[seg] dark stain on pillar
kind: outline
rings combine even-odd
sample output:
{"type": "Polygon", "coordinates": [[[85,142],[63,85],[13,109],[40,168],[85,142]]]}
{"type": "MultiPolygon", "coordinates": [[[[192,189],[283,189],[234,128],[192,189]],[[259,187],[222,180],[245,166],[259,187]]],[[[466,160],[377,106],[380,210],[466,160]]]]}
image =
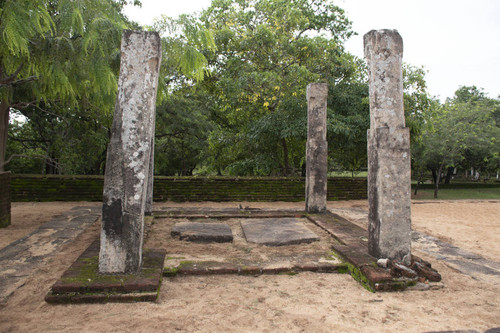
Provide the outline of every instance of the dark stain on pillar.
{"type": "Polygon", "coordinates": [[[121,235],[123,230],[122,227],[123,226],[122,221],[122,203],[121,199],[113,199],[110,205],[106,204],[103,204],[103,228],[108,235],[121,235]]]}

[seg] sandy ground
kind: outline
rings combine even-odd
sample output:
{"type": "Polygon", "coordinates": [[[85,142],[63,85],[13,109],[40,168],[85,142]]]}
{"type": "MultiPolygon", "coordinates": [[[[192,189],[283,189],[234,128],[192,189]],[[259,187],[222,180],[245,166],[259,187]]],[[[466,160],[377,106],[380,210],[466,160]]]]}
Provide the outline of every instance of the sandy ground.
{"type": "MultiPolygon", "coordinates": [[[[0,309],[0,332],[120,332],[124,331],[143,332],[346,332],[418,332],[473,329],[481,332],[494,327],[500,327],[500,285],[476,280],[416,251],[416,254],[430,261],[443,276],[444,288],[437,290],[374,294],[365,290],[348,275],[304,273],[293,276],[284,275],[251,277],[239,276],[179,277],[164,279],[159,301],[155,303],[89,305],[47,305],[43,299],[50,287],[98,235],[100,226],[96,223],[85,233],[63,248],[46,266],[36,270],[23,286],[16,291],[0,309]]],[[[428,203],[414,202],[412,209],[413,226],[415,230],[426,233],[493,260],[499,261],[500,202],[476,201],[453,201],[449,202],[428,203]]],[[[82,203],[14,203],[12,211],[12,226],[0,230],[0,248],[26,234],[59,213],[82,203]]],[[[347,217],[359,225],[366,225],[367,201],[328,202],[329,209],[347,217]]],[[[276,209],[283,208],[303,208],[303,203],[241,203],[245,206],[276,209]]],[[[237,203],[187,203],[183,206],[237,207],[237,203]]],[[[156,205],[157,210],[167,206],[182,206],[177,203],[161,203],[156,205]]]]}

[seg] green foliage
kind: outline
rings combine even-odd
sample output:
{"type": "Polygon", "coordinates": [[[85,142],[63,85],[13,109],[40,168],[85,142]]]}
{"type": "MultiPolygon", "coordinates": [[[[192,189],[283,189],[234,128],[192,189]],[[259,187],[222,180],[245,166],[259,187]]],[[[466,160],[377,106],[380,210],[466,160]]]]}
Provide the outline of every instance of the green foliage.
{"type": "Polygon", "coordinates": [[[55,103],[41,103],[40,106],[30,106],[23,109],[23,115],[28,117],[29,121],[13,121],[9,129],[9,140],[7,155],[20,154],[23,158],[15,158],[7,165],[7,169],[16,173],[103,174],[111,119],[110,114],[102,114],[99,109],[85,108],[79,108],[67,109],[55,103]]]}
{"type": "MultiPolygon", "coordinates": [[[[43,158],[36,162],[24,160],[20,162],[13,161],[10,170],[25,166],[31,171],[35,167],[48,172],[84,173],[100,171],[107,143],[109,126],[116,94],[119,65],[121,30],[130,25],[120,12],[126,1],[100,0],[17,1],[5,0],[3,4],[0,24],[4,32],[0,41],[0,92],[2,99],[1,113],[9,112],[9,108],[14,112],[21,113],[26,121],[11,124],[10,138],[16,140],[7,149],[9,154],[43,158]],[[40,167],[40,161],[48,165],[40,167]]],[[[4,151],[0,149],[0,163],[3,167],[4,151]]],[[[1,139],[0,148],[5,147],[5,141],[1,139]]]]}
{"type": "MultiPolygon", "coordinates": [[[[38,0],[4,0],[0,15],[0,31],[2,31],[2,37],[0,40],[1,57],[4,58],[10,54],[18,55],[29,58],[30,54],[30,39],[37,35],[53,34],[55,28],[54,23],[48,12],[47,4],[43,1],[38,0]]],[[[11,66],[4,68],[8,71],[17,68],[14,61],[7,64],[11,66]]]]}
{"type": "Polygon", "coordinates": [[[500,101],[487,98],[475,87],[463,87],[458,90],[454,99],[448,99],[444,105],[436,109],[431,121],[427,122],[423,132],[421,144],[417,151],[422,162],[418,162],[421,168],[424,164],[437,175],[435,195],[437,197],[439,181],[445,167],[471,167],[479,171],[495,171],[500,167],[500,147],[499,143],[500,137],[500,129],[497,125],[495,117],[500,101]]]}
{"type": "Polygon", "coordinates": [[[192,79],[198,82],[203,80],[205,75],[209,75],[208,66],[208,62],[202,50],[208,52],[215,51],[216,47],[211,30],[206,28],[194,17],[187,15],[181,15],[177,20],[163,15],[160,18],[156,19],[152,26],[147,28],[152,30],[157,31],[162,35],[162,56],[161,73],[159,83],[159,102],[164,101],[172,90],[176,88],[181,84],[190,84],[192,79]]]}
{"type": "Polygon", "coordinates": [[[308,83],[320,81],[342,81],[353,73],[353,65],[342,58],[342,42],[352,34],[349,23],[341,9],[323,1],[287,1],[273,0],[237,1],[217,0],[201,15],[202,22],[213,31],[218,52],[207,54],[211,76],[204,85],[210,91],[211,119],[219,125],[209,137],[211,160],[218,171],[225,170],[234,175],[262,175],[279,174],[288,175],[300,169],[304,159],[306,128],[306,104],[305,91],[308,83]]]}
{"type": "Polygon", "coordinates": [[[156,133],[155,154],[155,168],[157,173],[163,175],[176,175],[181,176],[192,175],[194,169],[203,162],[204,153],[208,147],[208,139],[207,137],[212,125],[208,120],[202,101],[201,92],[191,87],[188,87],[174,91],[169,98],[157,107],[156,133]]]}
{"type": "MultiPolygon", "coordinates": [[[[490,200],[494,199],[496,200],[500,199],[500,186],[484,187],[462,187],[463,184],[455,183],[456,187],[450,188],[444,186],[439,188],[439,199],[444,200],[454,200],[475,199],[490,200]]],[[[423,200],[433,200],[433,189],[425,187],[418,191],[418,195],[412,197],[412,199],[423,200]]]]}
{"type": "MultiPolygon", "coordinates": [[[[332,105],[333,110],[329,109],[327,131],[328,135],[329,155],[335,169],[349,170],[352,176],[362,168],[367,166],[367,144],[366,133],[370,123],[369,114],[368,85],[364,82],[357,79],[353,79],[347,82],[343,82],[339,83],[330,89],[329,94],[328,105],[332,105]]],[[[359,63],[360,71],[363,67],[359,63]]]]}
{"type": "MultiPolygon", "coordinates": [[[[307,124],[306,85],[313,82],[325,82],[329,84],[327,124],[330,168],[350,171],[352,176],[366,165],[366,131],[369,126],[369,109],[366,67],[365,62],[344,51],[342,43],[354,33],[342,9],[322,0],[214,0],[209,8],[198,15],[183,15],[176,19],[162,16],[146,29],[158,30],[162,37],[163,52],[157,105],[156,144],[155,162],[157,173],[165,175],[215,174],[244,175],[300,175],[304,168],[307,124]]],[[[16,172],[51,173],[103,173],[119,70],[121,29],[139,27],[122,16],[121,10],[126,3],[141,4],[136,0],[0,0],[0,114],[11,113],[19,118],[11,120],[7,156],[23,155],[30,158],[10,160],[9,169],[16,172]]],[[[499,138],[500,116],[500,100],[487,97],[480,88],[463,86],[458,89],[455,96],[443,105],[428,95],[424,69],[404,64],[404,100],[406,123],[411,133],[413,174],[424,178],[428,168],[439,174],[448,166],[494,173],[500,166],[499,138]]],[[[0,134],[0,165],[3,165],[4,136],[0,134]]]]}
{"type": "Polygon", "coordinates": [[[406,126],[410,128],[410,138],[412,144],[420,139],[421,132],[425,123],[429,121],[432,116],[432,112],[435,108],[437,101],[431,97],[427,91],[427,85],[425,79],[425,71],[423,67],[417,67],[404,63],[403,68],[404,105],[406,126]]]}
{"type": "Polygon", "coordinates": [[[33,100],[15,100],[21,97],[43,100],[55,99],[78,105],[77,101],[83,98],[91,99],[96,104],[105,104],[113,101],[116,88],[116,68],[118,64],[118,51],[121,31],[127,24],[110,0],[103,1],[89,0],[82,1],[60,0],[56,1],[38,0],[33,7],[33,1],[21,1],[5,0],[0,23],[3,33],[0,43],[0,52],[3,84],[2,97],[7,97],[8,89],[13,94],[19,88],[24,90],[22,96],[13,96],[12,102],[25,102],[33,100]]]}

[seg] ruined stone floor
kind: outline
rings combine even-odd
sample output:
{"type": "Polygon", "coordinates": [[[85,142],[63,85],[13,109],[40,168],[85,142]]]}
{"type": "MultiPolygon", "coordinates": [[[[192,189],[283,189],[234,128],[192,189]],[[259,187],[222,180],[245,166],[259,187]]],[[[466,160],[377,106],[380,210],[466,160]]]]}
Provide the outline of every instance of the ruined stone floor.
{"type": "Polygon", "coordinates": [[[146,226],[145,248],[163,248],[168,250],[164,270],[170,274],[227,274],[231,273],[250,274],[267,274],[284,273],[293,274],[303,270],[329,272],[348,269],[332,251],[332,247],[337,241],[325,231],[304,217],[295,217],[301,214],[293,211],[281,212],[226,210],[222,211],[206,210],[201,213],[197,211],[179,211],[173,210],[155,212],[155,219],[146,226]]]}
{"type": "MultiPolygon", "coordinates": [[[[298,210],[276,211],[249,209],[212,209],[202,208],[184,209],[167,208],[156,211],[155,218],[146,222],[145,248],[159,248],[167,251],[164,263],[164,274],[168,276],[174,274],[294,274],[305,270],[321,272],[345,272],[356,268],[372,287],[392,285],[379,282],[394,282],[392,277],[382,270],[373,266],[373,259],[366,252],[366,230],[338,216],[330,213],[322,216],[308,215],[298,210]],[[290,219],[298,221],[320,239],[306,243],[277,246],[261,245],[247,241],[242,226],[248,221],[290,219]],[[201,222],[228,225],[233,237],[233,242],[221,243],[192,242],[180,239],[171,235],[172,227],[177,223],[201,222]]],[[[69,243],[99,219],[100,209],[96,207],[74,207],[23,238],[17,240],[0,250],[0,300],[5,301],[9,295],[25,283],[26,279],[42,265],[49,264],[51,255],[63,245],[69,243]],[[31,255],[36,252],[44,255],[31,255]]],[[[440,260],[455,267],[459,271],[480,280],[483,276],[496,277],[500,285],[500,263],[489,260],[427,235],[413,232],[413,246],[428,255],[430,259],[440,260]]]]}
{"type": "Polygon", "coordinates": [[[39,268],[44,265],[48,264],[53,254],[60,250],[62,246],[72,241],[79,235],[85,231],[88,227],[99,219],[101,212],[100,207],[85,207],[77,206],[56,217],[22,238],[15,240],[7,246],[0,250],[0,304],[4,301],[18,288],[23,285],[28,277],[39,268]]]}
{"type": "Polygon", "coordinates": [[[293,274],[305,271],[349,273],[367,289],[375,291],[401,290],[408,287],[429,288],[429,282],[440,282],[441,276],[431,268],[430,264],[415,257],[414,270],[402,271],[397,267],[383,268],[377,266],[377,259],[368,254],[366,230],[331,212],[324,214],[309,214],[299,210],[276,210],[242,209],[177,208],[170,207],[155,212],[155,219],[146,227],[145,248],[167,248],[167,254],[164,271],[166,275],[248,274],[293,274]],[[215,226],[223,227],[224,233],[231,231],[232,242],[208,242],[211,236],[214,241],[218,236],[212,232],[215,226]],[[184,230],[184,235],[178,232],[181,226],[184,230]]]}

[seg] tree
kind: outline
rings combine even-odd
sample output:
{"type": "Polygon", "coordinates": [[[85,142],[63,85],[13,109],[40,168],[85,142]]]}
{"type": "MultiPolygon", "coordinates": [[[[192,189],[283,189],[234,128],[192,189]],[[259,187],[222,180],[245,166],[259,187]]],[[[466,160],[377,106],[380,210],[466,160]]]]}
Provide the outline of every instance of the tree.
{"type": "Polygon", "coordinates": [[[405,116],[406,127],[410,128],[410,139],[412,144],[420,139],[422,133],[422,129],[432,116],[432,113],[435,109],[437,101],[436,99],[431,97],[427,90],[427,84],[425,78],[426,73],[424,67],[417,67],[403,62],[403,81],[404,97],[403,97],[405,116]]]}
{"type": "Polygon", "coordinates": [[[441,176],[445,167],[455,166],[464,161],[468,154],[474,153],[480,156],[479,160],[487,160],[500,154],[500,127],[497,126],[494,116],[498,106],[498,101],[483,98],[477,95],[477,89],[467,89],[460,88],[457,92],[454,99],[449,99],[436,114],[428,124],[423,137],[423,141],[426,147],[428,164],[434,164],[436,169],[436,176],[434,197],[437,198],[441,176]]]}
{"type": "Polygon", "coordinates": [[[216,0],[200,17],[203,24],[213,30],[218,52],[207,54],[211,71],[206,87],[211,91],[213,99],[208,101],[214,105],[211,117],[218,125],[210,137],[210,151],[218,170],[225,169],[234,174],[276,174],[289,175],[300,167],[303,160],[306,130],[306,109],[305,88],[308,83],[329,80],[340,82],[352,72],[352,64],[340,58],[344,52],[342,44],[351,34],[350,23],[345,16],[343,10],[327,2],[316,0],[287,1],[283,0],[216,0]]]}
{"type": "Polygon", "coordinates": [[[195,87],[184,87],[173,92],[162,104],[157,107],[156,135],[155,152],[155,169],[159,174],[168,175],[189,176],[193,174],[193,170],[198,166],[203,163],[206,152],[208,148],[208,136],[212,128],[212,124],[208,119],[207,113],[203,102],[203,98],[198,95],[204,93],[195,87]]]}
{"type": "Polygon", "coordinates": [[[158,31],[162,36],[162,62],[160,70],[159,88],[158,92],[155,143],[155,172],[164,175],[177,175],[182,176],[191,175],[196,166],[202,161],[202,155],[208,148],[207,138],[211,128],[211,124],[206,115],[206,108],[200,97],[204,94],[197,86],[209,75],[207,59],[201,51],[210,52],[215,51],[215,43],[211,30],[204,27],[191,15],[181,15],[177,20],[163,15],[148,29],[158,31]]]}
{"type": "MultiPolygon", "coordinates": [[[[347,54],[343,56],[347,61],[355,64],[356,70],[350,78],[339,83],[331,82],[330,85],[334,87],[330,93],[328,102],[333,109],[329,117],[328,138],[330,155],[335,165],[339,166],[343,169],[351,171],[352,175],[362,167],[367,167],[367,140],[366,133],[370,123],[368,82],[365,62],[359,59],[351,58],[347,54]]],[[[422,128],[431,115],[436,101],[429,96],[426,85],[424,69],[404,63],[403,68],[404,105],[406,125],[410,130],[411,145],[416,146],[421,139],[422,128]]]]}
{"type": "MultiPolygon", "coordinates": [[[[45,79],[44,72],[34,75],[30,84],[14,85],[9,96],[10,110],[25,117],[26,122],[18,122],[14,125],[23,129],[12,129],[9,139],[17,141],[9,149],[10,156],[27,156],[41,158],[47,163],[44,172],[73,173],[103,173],[112,117],[120,56],[120,41],[121,31],[125,26],[140,30],[136,24],[128,22],[120,13],[125,0],[105,1],[86,0],[77,2],[60,0],[49,2],[45,5],[54,29],[44,33],[35,34],[32,39],[46,44],[41,51],[33,47],[29,50],[31,56],[26,61],[33,65],[33,54],[40,58],[40,66],[54,67],[53,73],[62,78],[60,83],[69,90],[70,94],[60,94],[54,85],[60,82],[51,77],[41,90],[37,85],[45,79]]],[[[162,33],[163,57],[157,103],[162,103],[182,84],[203,78],[207,61],[197,48],[212,49],[214,44],[210,31],[202,27],[187,15],[175,20],[163,16],[154,25],[145,29],[157,29],[162,33]]],[[[18,168],[24,163],[17,163],[18,168]]]]}
{"type": "Polygon", "coordinates": [[[365,74],[366,66],[360,59],[353,59],[348,60],[356,64],[358,69],[350,80],[345,80],[337,84],[331,81],[330,85],[334,85],[329,92],[328,103],[332,109],[328,116],[328,125],[327,132],[328,138],[329,156],[335,166],[345,170],[351,171],[352,176],[363,167],[367,166],[367,139],[366,134],[369,127],[370,120],[369,109],[369,93],[367,79],[365,74]]]}
{"type": "Polygon", "coordinates": [[[102,0],[84,0],[80,1],[64,0],[1,0],[0,29],[3,33],[0,39],[0,171],[4,166],[10,109],[16,109],[22,112],[29,109],[37,108],[39,112],[51,112],[58,109],[63,117],[68,113],[74,113],[76,109],[85,110],[91,109],[111,114],[117,86],[117,74],[119,63],[119,46],[122,29],[130,24],[120,12],[126,1],[102,0]]]}
{"type": "Polygon", "coordinates": [[[20,173],[34,172],[28,169],[33,163],[32,158],[36,158],[38,167],[35,173],[49,174],[54,173],[63,174],[103,174],[108,140],[110,134],[111,114],[102,112],[91,108],[75,107],[67,109],[54,103],[46,103],[40,102],[40,108],[36,105],[27,106],[23,109],[23,113],[27,118],[23,121],[15,121],[15,116],[20,114],[14,110],[14,120],[10,125],[7,149],[7,155],[11,161],[7,166],[9,170],[20,173]],[[28,156],[31,158],[16,159],[15,156],[28,156]]]}
{"type": "Polygon", "coordinates": [[[181,89],[185,86],[191,86],[202,81],[206,75],[210,74],[208,70],[208,62],[202,51],[209,52],[214,52],[216,47],[212,31],[200,24],[195,16],[187,15],[181,15],[176,19],[163,15],[160,18],[156,19],[151,27],[146,27],[147,29],[159,32],[162,36],[162,61],[160,70],[158,98],[157,101],[160,103],[167,99],[171,93],[177,89],[181,89]]]}

